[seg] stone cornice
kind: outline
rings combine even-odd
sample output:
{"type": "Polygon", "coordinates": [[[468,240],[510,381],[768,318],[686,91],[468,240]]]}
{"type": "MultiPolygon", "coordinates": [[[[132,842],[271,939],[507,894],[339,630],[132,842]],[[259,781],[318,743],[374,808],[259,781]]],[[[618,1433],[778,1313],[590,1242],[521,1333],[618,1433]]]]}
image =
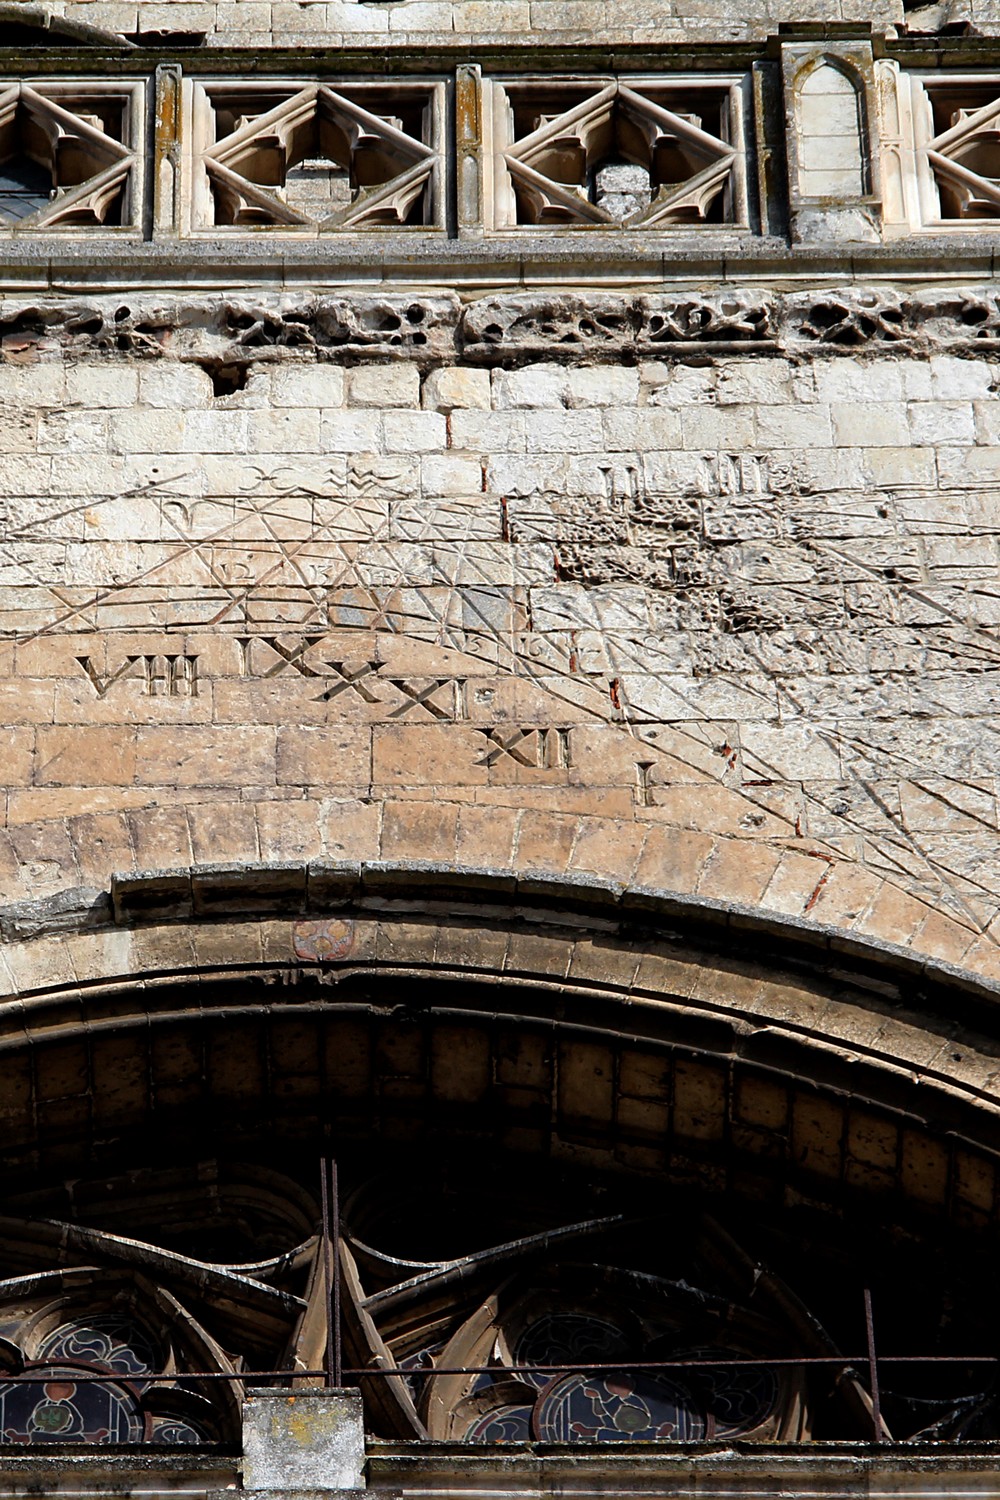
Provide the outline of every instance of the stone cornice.
{"type": "Polygon", "coordinates": [[[550,33],[525,40],[501,33],[462,34],[429,32],[418,50],[407,32],[390,39],[384,31],[319,36],[313,46],[276,44],[265,52],[238,45],[186,44],[166,39],[155,44],[137,43],[80,22],[57,21],[67,36],[61,45],[45,44],[43,30],[37,45],[0,46],[0,67],[11,72],[90,73],[121,66],[125,52],[129,69],[139,74],[172,63],[192,74],[229,76],[294,73],[332,67],[340,74],[420,74],[450,70],[460,63],[479,62],[492,68],[535,73],[584,70],[724,70],[749,67],[772,56],[778,43],[811,42],[826,38],[871,38],[876,55],[892,58],[909,68],[964,69],[1000,68],[1000,36],[964,35],[874,35],[863,25],[787,28],[778,37],[715,41],[696,37],[681,44],[589,39],[550,33]],[[66,45],[73,27],[80,47],[66,45]]]}

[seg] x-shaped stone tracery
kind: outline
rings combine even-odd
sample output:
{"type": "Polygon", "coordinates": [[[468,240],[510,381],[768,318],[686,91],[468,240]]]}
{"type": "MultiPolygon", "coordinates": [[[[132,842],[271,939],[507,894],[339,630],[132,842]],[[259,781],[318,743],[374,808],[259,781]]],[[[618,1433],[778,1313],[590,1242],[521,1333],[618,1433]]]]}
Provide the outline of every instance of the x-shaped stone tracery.
{"type": "Polygon", "coordinates": [[[400,119],[376,114],[327,85],[309,84],[260,114],[246,113],[238,118],[236,128],[203,153],[203,165],[211,181],[216,223],[238,225],[317,226],[324,229],[406,224],[433,178],[437,152],[432,147],[405,130],[400,119]],[[289,176],[299,167],[347,173],[349,201],[325,213],[306,190],[298,207],[289,191],[289,176]]]}
{"type": "Polygon", "coordinates": [[[1000,97],[976,110],[960,109],[953,112],[951,128],[933,138],[927,147],[927,158],[935,175],[941,192],[943,217],[973,218],[995,218],[1000,216],[1000,97]]]}
{"type": "Polygon", "coordinates": [[[698,116],[672,112],[622,82],[613,81],[581,103],[559,113],[539,114],[534,130],[504,150],[502,160],[513,181],[520,221],[539,224],[613,224],[621,222],[628,227],[654,227],[705,221],[714,203],[729,185],[738,153],[735,147],[703,129],[698,116]],[[621,220],[600,202],[593,201],[589,192],[592,175],[606,163],[616,161],[633,164],[649,174],[651,201],[621,220]]]}
{"type": "Polygon", "coordinates": [[[0,191],[0,221],[16,222],[28,228],[97,227],[106,223],[122,195],[136,160],[132,150],[108,133],[101,115],[87,109],[86,97],[79,99],[79,107],[69,109],[26,83],[0,84],[0,173],[6,191],[0,191]]]}

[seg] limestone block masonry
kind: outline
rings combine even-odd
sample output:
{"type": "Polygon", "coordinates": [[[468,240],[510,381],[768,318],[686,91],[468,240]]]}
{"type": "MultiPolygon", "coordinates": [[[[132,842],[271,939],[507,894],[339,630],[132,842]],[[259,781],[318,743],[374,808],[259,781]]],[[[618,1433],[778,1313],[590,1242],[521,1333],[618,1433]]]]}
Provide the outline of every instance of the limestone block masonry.
{"type": "Polygon", "coordinates": [[[691,895],[902,947],[990,980],[998,978],[997,768],[1000,301],[994,280],[1000,56],[985,7],[896,9],[884,15],[671,14],[554,0],[390,4],[0,6],[5,175],[0,185],[0,695],[6,727],[0,866],[6,900],[106,900],[113,876],[223,864],[387,860],[589,877],[691,895]],[[348,12],[381,27],[382,51],[339,45],[348,12]]]}
{"type": "Polygon", "coordinates": [[[1000,1207],[1000,1092],[995,1019],[1000,967],[1000,1],[743,0],[0,0],[0,1152],[8,1305],[0,1396],[0,1491],[349,1500],[365,1488],[409,1496],[867,1491],[995,1490],[995,1404],[967,1372],[991,1356],[989,1279],[1000,1207]],[[132,1313],[149,1349],[79,1383],[94,1420],[62,1404],[64,1350],[109,1348],[132,1313]],[[558,1374],[594,1400],[584,1357],[612,1396],[657,1390],[590,1423],[541,1420],[558,1374]],[[909,1346],[948,1363],[948,1407],[880,1376],[909,1346]],[[99,1405],[119,1386],[131,1426],[111,1427],[99,1405]],[[69,1430],[128,1452],[59,1448],[69,1430]],[[793,1260],[822,1294],[781,1290],[793,1260]],[[934,1280],[933,1309],[907,1317],[934,1280]]]}
{"type": "Polygon", "coordinates": [[[647,343],[635,332],[683,320],[690,298],[511,297],[461,308],[452,296],[355,298],[355,319],[403,329],[399,343],[327,345],[323,335],[344,312],[335,298],[206,309],[183,301],[121,302],[10,304],[0,387],[7,452],[0,469],[5,544],[0,589],[6,722],[4,884],[10,900],[107,885],[111,872],[226,861],[401,857],[595,874],[711,896],[899,941],[992,976],[997,905],[996,802],[998,367],[987,340],[971,342],[962,308],[993,306],[986,286],[940,300],[838,289],[810,302],[735,291],[705,304],[759,337],[710,347],[647,343]],[[878,320],[903,309],[886,343],[878,320]]]}

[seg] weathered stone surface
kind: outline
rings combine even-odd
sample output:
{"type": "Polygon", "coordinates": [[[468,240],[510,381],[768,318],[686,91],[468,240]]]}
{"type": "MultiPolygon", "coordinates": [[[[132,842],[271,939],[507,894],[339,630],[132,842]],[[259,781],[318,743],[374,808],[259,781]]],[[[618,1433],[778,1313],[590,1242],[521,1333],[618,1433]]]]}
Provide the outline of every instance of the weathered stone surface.
{"type": "MultiPolygon", "coordinates": [[[[11,898],[105,885],[112,866],[170,870],[194,862],[401,857],[650,882],[957,955],[992,974],[997,898],[996,671],[1000,300],[991,281],[990,182],[913,136],[917,116],[944,123],[955,103],[918,48],[838,14],[797,17],[766,49],[736,45],[788,19],[777,5],[729,19],[688,0],[670,16],[574,1],[283,5],[243,0],[244,39],[296,38],[314,49],[351,30],[350,77],[373,36],[399,53],[446,33],[467,61],[428,52],[427,68],[459,91],[454,140],[423,83],[399,82],[411,153],[430,152],[439,183],[417,212],[345,228],[311,212],[300,223],[250,222],[296,182],[222,223],[171,165],[191,123],[162,71],[155,189],[132,146],[122,144],[152,229],[75,225],[64,235],[2,230],[0,522],[0,715],[9,733],[0,865],[11,898]],[[655,123],[690,72],[713,186],[640,181],[654,159],[593,163],[577,127],[593,105],[655,123]],[[647,56],[628,52],[611,84],[582,61],[569,116],[544,79],[564,75],[575,45],[626,36],[657,43],[657,82],[647,56]],[[586,182],[558,184],[558,163],[516,156],[535,109],[586,157],[586,182]],[[502,69],[459,40],[482,24],[509,46],[502,69]],[[493,135],[515,95],[523,101],[506,144],[493,135]],[[457,224],[434,214],[455,189],[457,224]],[[860,244],[849,225],[864,220],[878,240],[860,244]]],[[[138,1],[90,21],[146,38],[171,29],[235,40],[239,6],[138,1]]],[[[184,89],[221,89],[232,70],[187,39],[184,89]]],[[[974,36],[944,50],[939,70],[954,82],[988,56],[974,36]]],[[[972,132],[995,84],[981,68],[958,133],[972,132]]],[[[59,18],[39,8],[28,21],[49,30],[59,18]]],[[[381,114],[372,138],[392,144],[381,114]]]]}
{"type": "MultiPolygon", "coordinates": [[[[463,356],[477,365],[538,360],[585,363],[629,356],[683,355],[694,346],[738,354],[825,347],[850,353],[869,346],[902,352],[990,349],[1000,334],[1000,295],[986,285],[900,291],[871,283],[792,292],[768,292],[737,286],[723,292],[632,296],[591,291],[513,293],[476,300],[461,310],[456,297],[440,294],[329,297],[261,296],[252,300],[137,295],[124,308],[120,298],[98,296],[80,304],[47,295],[30,300],[8,295],[0,300],[0,338],[17,344],[17,360],[0,373],[0,400],[15,400],[25,365],[64,350],[78,357],[113,353],[171,361],[161,374],[117,364],[95,378],[91,364],[65,372],[54,366],[34,379],[56,381],[67,406],[99,409],[130,408],[143,381],[140,400],[152,408],[210,400],[210,385],[204,372],[232,367],[251,375],[284,351],[305,361],[301,369],[289,366],[268,400],[287,408],[301,389],[303,405],[310,405],[310,385],[326,405],[344,402],[343,374],[312,367],[312,361],[413,360],[419,365],[463,356]]],[[[476,368],[459,367],[430,372],[423,404],[433,410],[488,409],[476,368]]],[[[349,389],[351,405],[390,407],[420,405],[419,393],[402,370],[382,381],[358,371],[349,389]]]]}
{"type": "Polygon", "coordinates": [[[249,1391],[243,1407],[243,1478],[245,1490],[271,1494],[289,1490],[322,1493],[362,1490],[365,1457],[362,1400],[357,1388],[293,1393],[282,1390],[249,1391]]]}

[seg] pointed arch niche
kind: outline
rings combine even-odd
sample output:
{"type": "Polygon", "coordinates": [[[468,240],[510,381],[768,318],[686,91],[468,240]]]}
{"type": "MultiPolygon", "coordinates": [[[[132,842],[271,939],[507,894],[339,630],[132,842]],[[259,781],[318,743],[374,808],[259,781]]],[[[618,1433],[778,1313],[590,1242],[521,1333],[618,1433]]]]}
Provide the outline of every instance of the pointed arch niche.
{"type": "Polygon", "coordinates": [[[803,197],[860,198],[868,191],[867,146],[859,87],[851,73],[839,62],[825,56],[804,68],[797,81],[796,131],[798,146],[798,189],[803,197]]]}
{"type": "Polygon", "coordinates": [[[880,238],[882,210],[875,64],[871,41],[846,41],[816,45],[793,43],[782,46],[790,194],[790,222],[793,241],[877,242],[880,238]]]}

